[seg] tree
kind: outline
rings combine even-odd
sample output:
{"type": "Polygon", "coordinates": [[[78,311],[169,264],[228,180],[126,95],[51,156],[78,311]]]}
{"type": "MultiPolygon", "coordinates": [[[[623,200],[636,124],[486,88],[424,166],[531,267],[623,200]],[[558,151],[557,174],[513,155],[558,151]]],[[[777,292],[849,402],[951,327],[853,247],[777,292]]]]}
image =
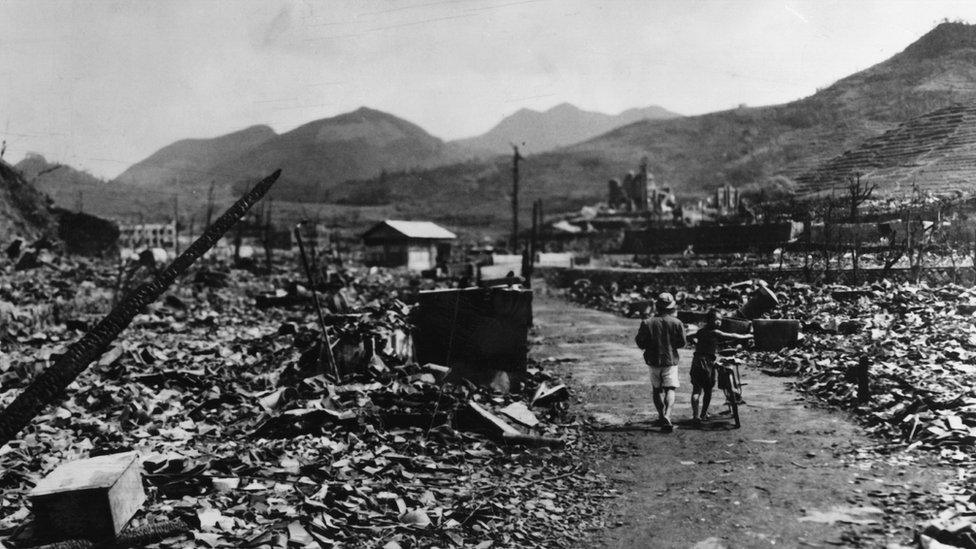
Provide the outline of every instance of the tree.
{"type": "Polygon", "coordinates": [[[820,218],[823,223],[822,240],[820,244],[821,255],[824,265],[824,276],[828,283],[831,279],[830,263],[834,246],[836,215],[836,211],[838,207],[838,201],[835,197],[832,192],[830,196],[823,199],[813,207],[815,217],[820,218]]]}
{"type": "Polygon", "coordinates": [[[851,248],[852,262],[852,274],[854,286],[858,283],[858,275],[861,247],[860,238],[859,213],[861,205],[869,199],[877,188],[877,184],[872,184],[862,183],[860,172],[848,177],[847,196],[850,215],[849,218],[853,228],[853,235],[851,248]]]}

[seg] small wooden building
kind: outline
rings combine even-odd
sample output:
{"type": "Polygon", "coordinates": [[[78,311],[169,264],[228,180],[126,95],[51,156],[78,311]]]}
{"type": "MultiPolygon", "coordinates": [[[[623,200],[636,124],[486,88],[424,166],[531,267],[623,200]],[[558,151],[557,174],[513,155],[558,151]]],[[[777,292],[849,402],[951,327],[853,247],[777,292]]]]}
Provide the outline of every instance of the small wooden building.
{"type": "Polygon", "coordinates": [[[366,249],[365,260],[367,265],[390,267],[406,267],[410,270],[420,271],[436,267],[439,257],[446,258],[450,251],[450,243],[457,238],[455,234],[434,223],[426,221],[414,221],[386,220],[374,226],[362,236],[366,249]]]}

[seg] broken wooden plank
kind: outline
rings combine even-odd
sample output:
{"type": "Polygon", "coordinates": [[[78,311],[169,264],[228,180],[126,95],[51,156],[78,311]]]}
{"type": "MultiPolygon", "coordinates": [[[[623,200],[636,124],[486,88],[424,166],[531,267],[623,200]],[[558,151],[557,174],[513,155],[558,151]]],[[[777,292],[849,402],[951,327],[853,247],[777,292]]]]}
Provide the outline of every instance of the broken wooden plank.
{"type": "Polygon", "coordinates": [[[545,382],[542,382],[537,389],[531,402],[531,406],[547,407],[558,402],[568,400],[569,396],[569,390],[563,383],[550,388],[545,382]]]}
{"type": "Polygon", "coordinates": [[[514,402],[498,411],[521,424],[531,428],[539,424],[539,420],[531,410],[522,402],[514,402]]]}
{"type": "Polygon", "coordinates": [[[533,435],[504,433],[501,441],[508,445],[517,446],[521,446],[540,447],[544,446],[554,448],[563,448],[566,444],[564,440],[556,438],[539,436],[533,435]]]}
{"type": "Polygon", "coordinates": [[[147,498],[143,488],[138,456],[134,451],[72,461],[61,465],[38,483],[29,495],[34,512],[37,531],[52,539],[63,539],[77,537],[99,540],[106,538],[114,538],[141,507],[147,498]]]}
{"type": "Polygon", "coordinates": [[[514,435],[520,435],[521,433],[509,424],[473,400],[468,400],[467,413],[462,421],[463,426],[470,430],[485,433],[494,438],[499,439],[505,434],[514,435]]]}

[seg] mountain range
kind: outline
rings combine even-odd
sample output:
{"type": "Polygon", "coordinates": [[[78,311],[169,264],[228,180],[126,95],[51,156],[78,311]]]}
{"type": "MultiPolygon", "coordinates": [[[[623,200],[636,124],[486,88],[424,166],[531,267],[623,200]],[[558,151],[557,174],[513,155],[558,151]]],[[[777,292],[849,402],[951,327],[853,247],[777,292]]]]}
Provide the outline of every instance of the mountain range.
{"type": "Polygon", "coordinates": [[[512,145],[518,145],[524,155],[544,152],[590,139],[613,129],[642,120],[656,120],[674,118],[681,116],[658,106],[629,109],[615,115],[583,110],[568,103],[563,103],[544,111],[522,109],[505,118],[487,132],[479,136],[453,141],[455,145],[471,151],[484,151],[488,153],[503,154],[511,152],[512,145]]]}
{"type": "Polygon", "coordinates": [[[113,181],[119,184],[170,192],[199,192],[213,182],[219,194],[232,195],[240,192],[244,184],[256,175],[282,167],[284,176],[274,192],[277,197],[289,201],[316,202],[328,200],[330,189],[346,181],[373,178],[389,172],[416,171],[506,152],[512,143],[523,143],[532,151],[543,151],[590,137],[627,123],[652,117],[678,116],[659,107],[629,110],[615,116],[581,110],[569,104],[563,104],[543,112],[522,110],[506,118],[484,135],[464,140],[446,142],[429,134],[419,126],[390,114],[365,107],[333,117],[310,122],[280,135],[267,126],[255,126],[211,139],[185,139],[164,147],[126,170],[113,181]]]}
{"type": "MultiPolygon", "coordinates": [[[[726,183],[739,186],[778,177],[799,178],[819,166],[914,117],[958,103],[972,103],[976,95],[976,26],[959,23],[942,23],[890,59],[840,80],[808,97],[780,105],[741,108],[695,116],[635,122],[583,142],[526,158],[521,167],[523,194],[519,197],[526,217],[534,199],[542,198],[549,212],[574,210],[585,204],[605,199],[607,181],[636,168],[641,158],[647,156],[650,170],[659,184],[672,187],[679,196],[699,197],[726,183]]],[[[485,225],[500,225],[508,216],[506,190],[511,187],[508,160],[503,158],[481,163],[445,167],[343,185],[332,194],[338,200],[354,203],[361,197],[382,196],[408,215],[440,215],[442,220],[460,223],[474,220],[485,225]]],[[[879,193],[901,192],[903,187],[881,185],[879,193]]],[[[809,192],[834,182],[822,180],[804,189],[809,192]]]]}
{"type": "MultiPolygon", "coordinates": [[[[608,179],[622,176],[646,156],[655,180],[685,197],[700,196],[723,184],[744,185],[782,177],[802,180],[804,192],[815,192],[840,174],[810,177],[806,174],[913,118],[951,105],[976,101],[976,26],[959,23],[942,23],[890,59],[833,83],[808,97],[780,105],[741,108],[695,116],[676,116],[659,108],[626,111],[614,117],[561,105],[543,112],[520,110],[482,136],[451,142],[440,140],[416,125],[389,114],[367,108],[310,123],[279,135],[261,125],[213,139],[185,140],[169,145],[128,169],[112,183],[116,188],[204,196],[210,181],[225,200],[240,191],[241,184],[280,167],[284,175],[275,191],[276,199],[307,203],[332,202],[352,207],[375,206],[394,208],[398,216],[429,218],[458,225],[480,227],[498,226],[509,216],[510,162],[510,144],[524,145],[521,203],[527,211],[536,197],[545,200],[547,212],[566,211],[604,199],[608,179]],[[617,125],[605,132],[602,124],[617,125]],[[590,138],[578,136],[604,131],[590,138]]],[[[880,192],[901,192],[902,187],[881,185],[880,192]]]]}

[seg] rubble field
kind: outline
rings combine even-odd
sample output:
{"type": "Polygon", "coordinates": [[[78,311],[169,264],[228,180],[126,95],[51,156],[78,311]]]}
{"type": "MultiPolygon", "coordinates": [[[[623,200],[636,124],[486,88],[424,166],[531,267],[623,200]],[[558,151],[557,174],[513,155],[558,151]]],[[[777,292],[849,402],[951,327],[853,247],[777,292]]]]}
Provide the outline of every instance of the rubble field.
{"type": "MultiPolygon", "coordinates": [[[[307,296],[296,268],[280,264],[268,275],[204,262],[181,280],[160,301],[144,310],[109,350],[73,383],[60,403],[45,410],[18,439],[0,448],[0,546],[33,547],[45,541],[32,527],[27,492],[61,462],[133,449],[141,455],[148,501],[126,530],[177,521],[175,532],[160,532],[143,547],[187,547],[555,547],[575,545],[602,526],[603,501],[615,496],[605,477],[590,469],[592,447],[566,393],[540,363],[530,362],[526,375],[505,394],[461,380],[445,380],[445,365],[421,365],[409,360],[410,302],[421,285],[415,280],[380,270],[344,270],[322,298],[342,377],[338,380],[322,367],[319,324],[314,310],[304,305],[255,307],[257,298],[307,296]],[[486,415],[519,432],[519,437],[500,438],[484,420],[486,415]],[[353,342],[376,341],[373,353],[353,342]]],[[[5,405],[111,307],[121,277],[116,263],[51,257],[34,267],[15,270],[12,262],[0,264],[0,405],[5,405]]]]}

